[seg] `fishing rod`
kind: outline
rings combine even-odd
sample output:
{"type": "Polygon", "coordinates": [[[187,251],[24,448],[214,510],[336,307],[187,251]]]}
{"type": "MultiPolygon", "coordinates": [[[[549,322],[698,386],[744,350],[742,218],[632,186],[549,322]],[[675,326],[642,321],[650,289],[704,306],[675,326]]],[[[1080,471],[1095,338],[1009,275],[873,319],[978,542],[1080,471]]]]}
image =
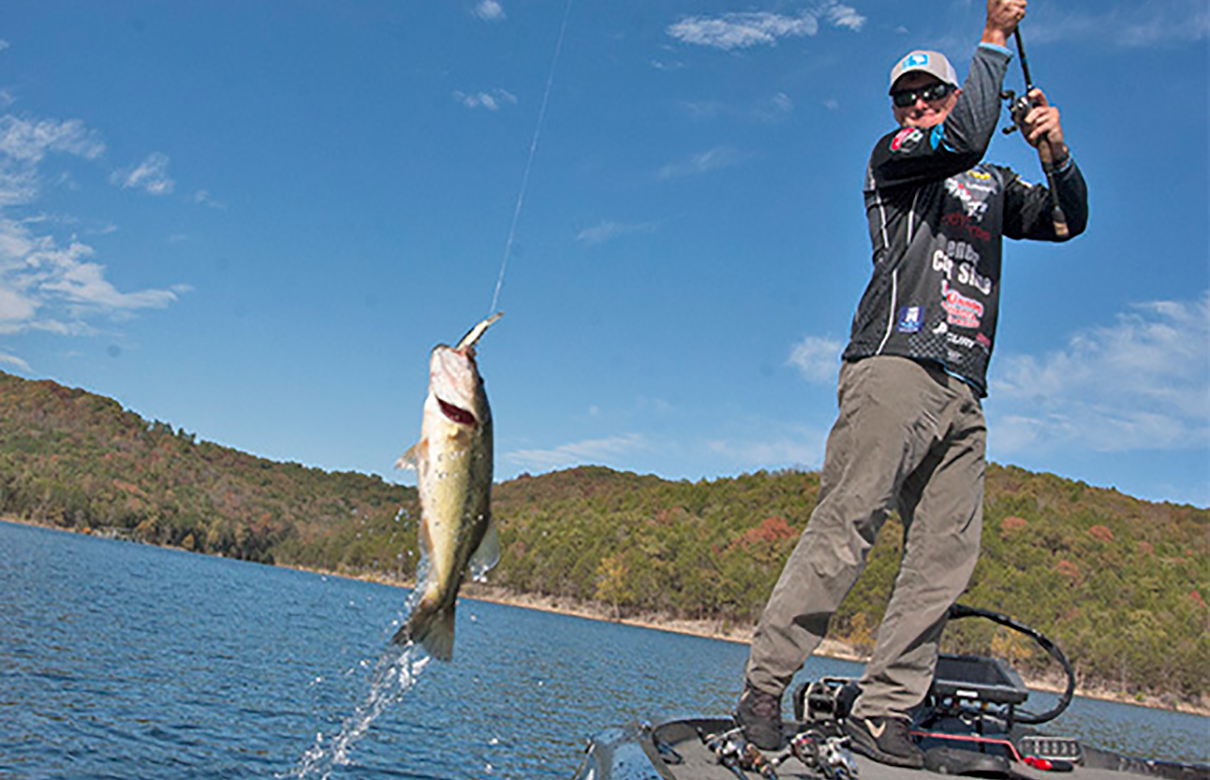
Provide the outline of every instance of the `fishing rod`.
{"type": "MultiPolygon", "coordinates": [[[[1009,110],[1014,122],[1012,126],[1005,128],[1004,132],[1008,134],[1019,128],[1025,135],[1024,118],[1035,105],[1029,96],[1036,89],[1030,73],[1019,27],[1013,32],[1025,83],[1025,92],[1019,99],[1012,90],[1007,90],[1002,94],[1009,104],[1009,110]]],[[[1051,149],[1045,135],[1036,146],[1042,167],[1047,179],[1054,228],[1056,236],[1062,239],[1069,237],[1069,230],[1066,218],[1059,201],[1055,175],[1056,173],[1051,149]]]]}

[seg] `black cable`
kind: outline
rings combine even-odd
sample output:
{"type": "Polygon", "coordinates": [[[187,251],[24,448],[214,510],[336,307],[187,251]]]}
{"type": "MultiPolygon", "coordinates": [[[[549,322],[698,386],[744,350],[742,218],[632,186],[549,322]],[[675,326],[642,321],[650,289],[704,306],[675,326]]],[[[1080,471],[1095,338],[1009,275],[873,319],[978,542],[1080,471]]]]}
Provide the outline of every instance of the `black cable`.
{"type": "Polygon", "coordinates": [[[1021,713],[1015,717],[1018,722],[1033,725],[1049,722],[1057,717],[1068,708],[1073,698],[1076,682],[1074,670],[1062,650],[1051,640],[1036,630],[1008,616],[987,610],[955,603],[949,610],[948,619],[955,620],[970,617],[981,617],[1029,636],[1062,666],[1067,678],[1066,689],[1055,707],[1042,714],[1021,713]]]}

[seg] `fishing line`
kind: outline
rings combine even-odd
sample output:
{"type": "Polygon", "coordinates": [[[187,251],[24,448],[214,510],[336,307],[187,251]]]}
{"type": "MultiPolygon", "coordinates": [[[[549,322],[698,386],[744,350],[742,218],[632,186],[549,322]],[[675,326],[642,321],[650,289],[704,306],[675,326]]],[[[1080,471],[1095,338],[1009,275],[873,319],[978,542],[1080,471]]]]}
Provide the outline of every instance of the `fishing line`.
{"type": "Polygon", "coordinates": [[[538,145],[556,70],[566,32],[572,4],[572,0],[567,0],[565,11],[550,68],[526,162],[510,228],[507,238],[497,281],[488,315],[496,311],[509,257],[511,253],[528,186],[530,174],[538,145]]]}

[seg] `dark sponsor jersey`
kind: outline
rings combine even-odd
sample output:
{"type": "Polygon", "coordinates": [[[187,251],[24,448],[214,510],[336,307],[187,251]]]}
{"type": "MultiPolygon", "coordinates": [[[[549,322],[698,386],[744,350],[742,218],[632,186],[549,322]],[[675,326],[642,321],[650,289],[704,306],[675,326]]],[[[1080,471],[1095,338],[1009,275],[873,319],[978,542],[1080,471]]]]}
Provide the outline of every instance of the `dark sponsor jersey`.
{"type": "MultiPolygon", "coordinates": [[[[1056,241],[1047,188],[1028,184],[1006,167],[981,162],[999,118],[1001,86],[1010,55],[1003,48],[979,46],[961,94],[944,124],[930,130],[899,128],[879,140],[871,156],[866,176],[865,199],[873,249],[873,274],[854,317],[851,339],[844,355],[849,361],[881,353],[937,362],[986,396],[987,368],[995,341],[1001,272],[1002,237],[1056,241]]],[[[1083,231],[1087,217],[1086,187],[1078,169],[1070,159],[1062,164],[1055,180],[1072,237],[1083,231]]]]}

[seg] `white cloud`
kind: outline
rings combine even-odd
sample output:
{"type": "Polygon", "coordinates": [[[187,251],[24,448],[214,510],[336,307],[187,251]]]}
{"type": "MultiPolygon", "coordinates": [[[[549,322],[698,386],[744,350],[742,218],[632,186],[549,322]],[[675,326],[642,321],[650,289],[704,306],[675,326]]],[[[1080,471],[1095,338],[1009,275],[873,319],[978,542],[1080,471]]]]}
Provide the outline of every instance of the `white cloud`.
{"type": "Polygon", "coordinates": [[[501,21],[506,18],[506,14],[501,4],[495,0],[483,0],[474,8],[474,14],[479,18],[486,21],[501,21]]]}
{"type": "Polygon", "coordinates": [[[516,450],[505,455],[507,460],[523,468],[539,470],[558,469],[587,464],[599,464],[609,459],[649,448],[642,434],[630,433],[599,439],[594,439],[565,444],[551,449],[532,449],[516,450]]]}
{"type": "Polygon", "coordinates": [[[10,332],[6,329],[20,323],[27,322],[33,318],[37,311],[38,305],[37,301],[25,295],[19,290],[6,288],[0,280],[0,332],[10,332]]]}
{"type": "Polygon", "coordinates": [[[89,307],[113,312],[147,307],[161,308],[178,298],[173,290],[147,290],[130,293],[122,293],[104,278],[105,266],[82,260],[94,254],[92,248],[81,244],[72,244],[67,249],[49,253],[54,258],[54,265],[38,287],[50,298],[58,297],[74,307],[89,307]]]}
{"type": "Polygon", "coordinates": [[[6,159],[0,152],[0,208],[31,202],[37,195],[40,183],[36,170],[32,165],[14,164],[11,159],[6,159]]]}
{"type": "Polygon", "coordinates": [[[79,120],[27,119],[6,115],[0,118],[0,208],[30,203],[38,196],[42,183],[38,167],[48,155],[53,153],[93,160],[98,158],[105,152],[105,145],[98,134],[79,120]]]}
{"type": "Polygon", "coordinates": [[[805,379],[811,382],[826,383],[835,382],[837,378],[841,352],[845,345],[835,340],[813,336],[808,336],[793,346],[787,364],[797,368],[805,379]]]}
{"type": "Polygon", "coordinates": [[[1140,304],[1118,316],[1115,325],[1085,330],[1071,337],[1066,347],[1039,358],[1027,355],[1002,356],[992,377],[989,410],[996,449],[1009,454],[1064,448],[1109,452],[1203,448],[1210,439],[1210,292],[1193,301],[1163,301],[1140,304]]]}
{"type": "Polygon", "coordinates": [[[745,48],[760,44],[773,44],[780,38],[788,36],[814,36],[818,31],[818,21],[814,15],[808,13],[796,18],[781,15],[769,12],[732,12],[715,18],[697,16],[685,18],[667,28],[668,34],[682,42],[728,50],[736,48],[745,48]]]}
{"type": "Polygon", "coordinates": [[[669,26],[666,31],[672,37],[684,43],[706,46],[725,50],[740,49],[760,45],[775,45],[780,38],[814,36],[819,32],[821,23],[856,31],[861,29],[866,19],[854,9],[830,0],[815,8],[804,10],[794,17],[767,11],[730,12],[715,16],[688,16],[669,26]]]}
{"type": "Polygon", "coordinates": [[[685,64],[679,61],[672,60],[672,61],[656,59],[652,59],[650,63],[653,68],[664,71],[676,71],[684,68],[685,64]]]}
{"type": "Polygon", "coordinates": [[[751,158],[753,154],[744,152],[725,146],[719,146],[693,156],[687,160],[671,163],[662,167],[658,174],[660,179],[665,180],[698,175],[735,166],[751,158]]]}
{"type": "Polygon", "coordinates": [[[858,31],[864,26],[867,19],[853,8],[837,3],[831,3],[824,7],[824,14],[828,21],[837,27],[858,31]]]}
{"type": "Polygon", "coordinates": [[[502,104],[517,104],[517,98],[506,90],[496,89],[489,92],[465,93],[458,91],[454,92],[454,98],[468,108],[484,108],[491,111],[499,110],[502,104]]]}
{"type": "Polygon", "coordinates": [[[225,203],[215,200],[209,191],[205,190],[197,190],[192,199],[195,204],[206,206],[210,208],[224,210],[227,208],[225,203]]]}
{"type": "Polygon", "coordinates": [[[110,179],[124,189],[132,188],[142,189],[153,195],[163,195],[170,194],[175,187],[175,182],[168,174],[169,157],[161,153],[153,152],[145,160],[133,169],[116,171],[110,179]]]}
{"type": "Polygon", "coordinates": [[[9,163],[36,164],[52,151],[82,157],[86,159],[96,159],[105,152],[105,146],[98,134],[90,130],[79,120],[36,120],[22,119],[8,115],[0,118],[0,157],[9,163]]]}
{"type": "MultiPolygon", "coordinates": [[[[96,334],[93,318],[119,319],[143,308],[161,308],[172,303],[185,288],[121,291],[106,279],[106,267],[93,259],[95,250],[75,237],[60,239],[48,232],[51,226],[64,220],[28,213],[35,208],[45,182],[40,166],[49,155],[57,154],[93,162],[103,155],[106,147],[99,134],[87,128],[80,120],[29,119],[7,115],[0,118],[0,334],[8,335],[36,331],[68,336],[96,334]],[[14,207],[21,207],[21,218],[9,212],[14,207]]],[[[156,181],[154,157],[139,186],[148,186],[156,181]]],[[[0,361],[27,367],[22,359],[14,355],[0,355],[0,361]]]]}
{"type": "Polygon", "coordinates": [[[728,105],[719,100],[684,100],[679,103],[687,115],[696,120],[705,119],[713,119],[728,112],[728,105]]]}
{"type": "Polygon", "coordinates": [[[75,240],[62,247],[52,236],[37,236],[23,223],[0,217],[0,333],[11,334],[34,330],[41,330],[63,335],[81,335],[95,332],[85,320],[94,316],[121,318],[138,309],[164,307],[177,300],[184,287],[122,292],[105,278],[106,266],[91,261],[94,249],[75,240]]]}
{"type": "Polygon", "coordinates": [[[0,363],[5,363],[16,366],[18,368],[24,371],[29,371],[32,369],[26,361],[16,356],[2,353],[0,353],[0,363]]]}
{"type": "Polygon", "coordinates": [[[592,245],[603,243],[623,236],[628,235],[654,232],[658,228],[658,224],[654,222],[635,223],[631,224],[618,223],[606,220],[592,227],[582,229],[576,235],[576,240],[592,245]]]}

